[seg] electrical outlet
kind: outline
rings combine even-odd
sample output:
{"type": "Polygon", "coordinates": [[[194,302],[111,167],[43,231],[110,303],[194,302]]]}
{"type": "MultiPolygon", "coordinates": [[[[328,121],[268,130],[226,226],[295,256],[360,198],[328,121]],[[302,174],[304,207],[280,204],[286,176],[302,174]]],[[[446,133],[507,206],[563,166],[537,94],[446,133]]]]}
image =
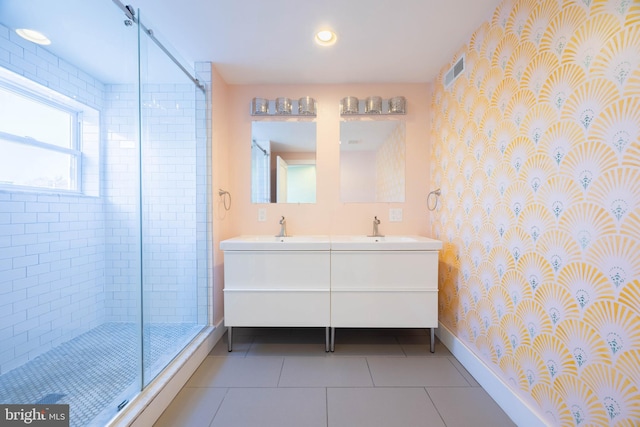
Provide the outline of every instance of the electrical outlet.
{"type": "Polygon", "coordinates": [[[259,208],[258,211],[258,221],[261,222],[265,222],[267,218],[266,209],[267,208],[259,208]]]}
{"type": "Polygon", "coordinates": [[[403,216],[403,212],[401,208],[393,208],[389,209],[389,221],[392,222],[402,222],[403,216]]]}

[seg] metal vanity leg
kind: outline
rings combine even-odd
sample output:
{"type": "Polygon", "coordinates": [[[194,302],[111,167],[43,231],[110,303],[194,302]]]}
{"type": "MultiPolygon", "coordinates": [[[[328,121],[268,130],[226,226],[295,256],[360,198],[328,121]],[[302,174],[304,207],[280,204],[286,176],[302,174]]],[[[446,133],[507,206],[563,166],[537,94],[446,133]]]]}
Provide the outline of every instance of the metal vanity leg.
{"type": "Polygon", "coordinates": [[[330,348],[330,352],[334,352],[335,348],[335,327],[331,327],[330,330],[331,328],[330,348]]]}
{"type": "Polygon", "coordinates": [[[430,328],[430,352],[433,353],[435,352],[435,328],[430,328]]]}
{"type": "Polygon", "coordinates": [[[330,327],[326,327],[325,330],[325,352],[329,352],[330,350],[330,327]]]}
{"type": "Polygon", "coordinates": [[[228,344],[228,352],[231,352],[232,350],[232,327],[228,327],[227,334],[228,334],[227,338],[228,344]]]}

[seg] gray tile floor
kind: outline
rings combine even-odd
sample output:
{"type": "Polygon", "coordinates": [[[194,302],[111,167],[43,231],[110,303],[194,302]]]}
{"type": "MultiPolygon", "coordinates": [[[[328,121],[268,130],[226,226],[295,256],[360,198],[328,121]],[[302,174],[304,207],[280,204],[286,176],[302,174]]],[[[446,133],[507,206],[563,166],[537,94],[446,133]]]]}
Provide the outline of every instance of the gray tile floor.
{"type": "Polygon", "coordinates": [[[400,427],[426,426],[433,427],[498,427],[515,425],[446,348],[438,341],[435,354],[430,354],[428,329],[336,329],[335,353],[324,353],[324,329],[252,328],[234,328],[234,352],[227,353],[226,336],[216,346],[156,423],[154,427],[234,427],[316,427],[375,427],[379,426],[400,427]]]}

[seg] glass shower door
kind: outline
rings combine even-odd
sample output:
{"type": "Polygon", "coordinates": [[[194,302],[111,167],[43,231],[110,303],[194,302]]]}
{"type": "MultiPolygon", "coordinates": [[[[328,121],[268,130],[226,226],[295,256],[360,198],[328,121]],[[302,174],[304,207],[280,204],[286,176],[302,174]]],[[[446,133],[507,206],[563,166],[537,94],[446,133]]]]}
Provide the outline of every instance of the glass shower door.
{"type": "Polygon", "coordinates": [[[71,426],[105,425],[123,408],[207,325],[208,236],[207,221],[208,164],[206,99],[201,91],[153,40],[149,25],[141,26],[139,10],[134,17],[117,2],[64,0],[65,7],[49,0],[0,0],[0,44],[12,56],[0,55],[0,155],[4,164],[0,178],[0,387],[0,404],[69,404],[71,426]],[[41,46],[19,38],[16,28],[36,28],[51,37],[51,46],[41,46]]]}
{"type": "Polygon", "coordinates": [[[4,105],[17,114],[12,121],[25,120],[27,130],[11,135],[9,143],[20,148],[15,152],[0,151],[16,169],[33,173],[29,180],[2,179],[0,191],[0,227],[3,231],[0,271],[0,403],[27,405],[69,404],[71,426],[103,425],[141,390],[140,241],[138,195],[138,36],[135,22],[125,26],[122,12],[110,2],[65,1],[64,6],[48,0],[0,1],[0,43],[12,57],[0,55],[0,84],[28,105],[41,105],[47,108],[29,108],[20,113],[15,102],[4,105]],[[17,37],[17,28],[37,29],[51,38],[51,44],[43,47],[17,37]],[[56,110],[58,115],[42,114],[43,110],[56,110]],[[48,184],[63,178],[64,186],[48,184]]]}
{"type": "Polygon", "coordinates": [[[155,42],[160,37],[141,15],[140,63],[141,129],[141,190],[143,355],[143,385],[147,385],[191,340],[206,324],[206,285],[207,272],[206,241],[206,160],[203,167],[202,149],[207,142],[197,134],[197,93],[201,91],[192,81],[155,42]]]}

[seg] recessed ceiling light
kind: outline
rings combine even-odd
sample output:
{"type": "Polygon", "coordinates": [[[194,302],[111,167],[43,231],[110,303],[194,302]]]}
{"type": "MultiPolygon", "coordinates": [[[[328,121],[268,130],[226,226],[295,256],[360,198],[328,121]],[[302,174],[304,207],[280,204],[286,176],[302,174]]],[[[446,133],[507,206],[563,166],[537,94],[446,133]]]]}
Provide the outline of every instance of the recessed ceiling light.
{"type": "Polygon", "coordinates": [[[317,32],[315,36],[315,42],[323,46],[329,46],[335,44],[335,43],[337,39],[336,35],[333,31],[329,30],[322,30],[318,32],[317,32]]]}
{"type": "Polygon", "coordinates": [[[27,40],[37,44],[44,45],[48,45],[52,42],[43,34],[35,30],[27,29],[16,29],[16,33],[21,37],[27,40]]]}

